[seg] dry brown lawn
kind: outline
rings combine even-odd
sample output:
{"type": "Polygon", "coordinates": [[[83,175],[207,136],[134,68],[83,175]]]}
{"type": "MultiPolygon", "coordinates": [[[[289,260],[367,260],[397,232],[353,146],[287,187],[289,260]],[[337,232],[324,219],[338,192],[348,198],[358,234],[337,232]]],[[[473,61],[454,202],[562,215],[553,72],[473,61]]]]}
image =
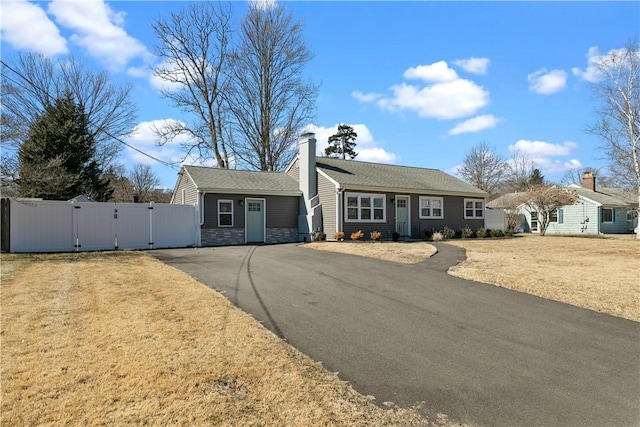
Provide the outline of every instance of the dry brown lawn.
{"type": "Polygon", "coordinates": [[[374,405],[370,399],[358,394],[347,384],[272,334],[251,317],[232,306],[225,298],[186,275],[141,252],[34,255],[3,255],[1,294],[1,425],[118,425],[315,426],[446,425],[446,417],[441,415],[430,421],[420,418],[416,411],[399,409],[384,410],[374,405]]]}
{"type": "Polygon", "coordinates": [[[357,242],[328,242],[314,242],[302,245],[302,247],[319,250],[343,253],[368,257],[402,263],[411,264],[417,263],[425,260],[434,255],[438,251],[434,246],[424,242],[395,242],[381,241],[375,242],[371,241],[357,242]]]}
{"type": "Polygon", "coordinates": [[[529,234],[512,239],[487,239],[457,240],[448,243],[467,249],[467,260],[449,270],[450,275],[492,284],[558,301],[633,320],[640,321],[640,241],[636,240],[634,235],[616,235],[589,238],[546,235],[542,236],[529,234]]]}

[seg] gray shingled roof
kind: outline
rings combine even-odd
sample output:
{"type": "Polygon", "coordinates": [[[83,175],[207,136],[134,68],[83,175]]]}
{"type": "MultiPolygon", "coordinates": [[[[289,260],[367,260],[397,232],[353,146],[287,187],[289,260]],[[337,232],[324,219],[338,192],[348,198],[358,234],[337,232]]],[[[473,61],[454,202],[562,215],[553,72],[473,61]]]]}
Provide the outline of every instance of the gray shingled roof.
{"type": "Polygon", "coordinates": [[[184,168],[200,190],[223,193],[248,194],[289,195],[294,196],[298,196],[302,194],[299,189],[298,182],[288,175],[280,172],[269,172],[221,169],[207,167],[191,166],[184,166],[184,168]]]}
{"type": "Polygon", "coordinates": [[[576,191],[577,194],[588,199],[592,200],[605,206],[629,206],[629,204],[622,198],[609,195],[596,191],[595,192],[589,189],[575,185],[572,185],[568,187],[576,191]]]}
{"type": "Polygon", "coordinates": [[[487,202],[486,206],[491,209],[512,209],[518,206],[526,201],[527,197],[527,192],[514,192],[504,194],[488,202],[487,202]]]}
{"type": "Polygon", "coordinates": [[[387,189],[391,191],[410,191],[424,193],[462,195],[467,195],[475,197],[487,197],[487,193],[461,180],[439,170],[414,167],[402,166],[347,160],[325,157],[317,157],[316,162],[317,168],[323,172],[346,189],[365,189],[369,187],[377,189],[387,189]]]}

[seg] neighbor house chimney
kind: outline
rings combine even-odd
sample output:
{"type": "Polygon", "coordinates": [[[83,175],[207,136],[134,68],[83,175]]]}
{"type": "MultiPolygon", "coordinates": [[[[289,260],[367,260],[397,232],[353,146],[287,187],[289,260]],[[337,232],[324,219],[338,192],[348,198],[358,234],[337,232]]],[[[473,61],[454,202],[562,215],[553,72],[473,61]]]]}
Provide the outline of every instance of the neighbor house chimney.
{"type": "Polygon", "coordinates": [[[313,227],[314,223],[313,218],[314,208],[318,202],[314,197],[317,195],[316,174],[316,141],[314,133],[309,132],[301,135],[301,140],[299,143],[299,158],[298,162],[299,168],[299,188],[302,193],[302,199],[300,205],[299,230],[301,236],[301,240],[306,240],[311,238],[311,233],[315,231],[313,227]]]}
{"type": "Polygon", "coordinates": [[[596,191],[596,178],[591,172],[587,171],[583,173],[582,182],[582,186],[593,191],[596,191]]]}

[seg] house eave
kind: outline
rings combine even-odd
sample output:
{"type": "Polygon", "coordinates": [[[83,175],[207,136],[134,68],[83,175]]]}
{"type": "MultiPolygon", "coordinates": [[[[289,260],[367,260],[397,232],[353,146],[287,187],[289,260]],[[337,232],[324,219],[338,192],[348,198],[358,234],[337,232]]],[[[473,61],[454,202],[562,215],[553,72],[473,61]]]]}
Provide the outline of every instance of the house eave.
{"type": "Polygon", "coordinates": [[[247,195],[253,195],[276,196],[287,196],[298,197],[302,196],[302,192],[295,190],[291,191],[269,190],[243,189],[232,189],[210,188],[199,188],[198,190],[208,194],[224,194],[247,195]]]}
{"type": "Polygon", "coordinates": [[[480,198],[484,199],[490,195],[487,193],[465,192],[436,190],[422,189],[408,188],[392,187],[394,188],[386,187],[355,185],[346,185],[344,184],[339,187],[345,191],[381,192],[384,193],[409,194],[421,194],[428,195],[451,196],[456,196],[474,198],[480,198]]]}

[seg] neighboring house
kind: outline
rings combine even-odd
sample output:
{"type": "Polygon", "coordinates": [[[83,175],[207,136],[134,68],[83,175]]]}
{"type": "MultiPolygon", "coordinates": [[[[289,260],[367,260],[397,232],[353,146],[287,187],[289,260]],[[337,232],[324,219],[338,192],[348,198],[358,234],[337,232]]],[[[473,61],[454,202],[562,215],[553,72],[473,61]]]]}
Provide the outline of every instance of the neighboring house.
{"type": "MultiPolygon", "coordinates": [[[[553,213],[546,234],[619,234],[631,232],[637,225],[637,197],[634,205],[632,197],[626,194],[620,189],[596,188],[596,177],[589,173],[585,173],[582,180],[582,186],[571,184],[567,188],[576,192],[578,199],[577,204],[562,207],[553,213]]],[[[535,233],[539,232],[536,212],[532,212],[528,206],[522,204],[517,209],[523,216],[523,223],[524,231],[535,233]]]]}
{"type": "Polygon", "coordinates": [[[361,229],[368,238],[370,231],[380,231],[384,238],[390,238],[396,230],[401,236],[418,238],[423,237],[425,231],[438,231],[447,226],[455,230],[467,225],[473,229],[484,227],[485,199],[489,194],[450,175],[435,169],[399,166],[322,157],[316,158],[316,141],[313,134],[304,134],[299,147],[299,153],[284,172],[261,172],[229,170],[190,166],[183,166],[170,203],[196,204],[200,213],[201,246],[262,242],[271,243],[311,240],[316,232],[323,231],[330,240],[336,231],[343,231],[347,235],[361,229]]]}

